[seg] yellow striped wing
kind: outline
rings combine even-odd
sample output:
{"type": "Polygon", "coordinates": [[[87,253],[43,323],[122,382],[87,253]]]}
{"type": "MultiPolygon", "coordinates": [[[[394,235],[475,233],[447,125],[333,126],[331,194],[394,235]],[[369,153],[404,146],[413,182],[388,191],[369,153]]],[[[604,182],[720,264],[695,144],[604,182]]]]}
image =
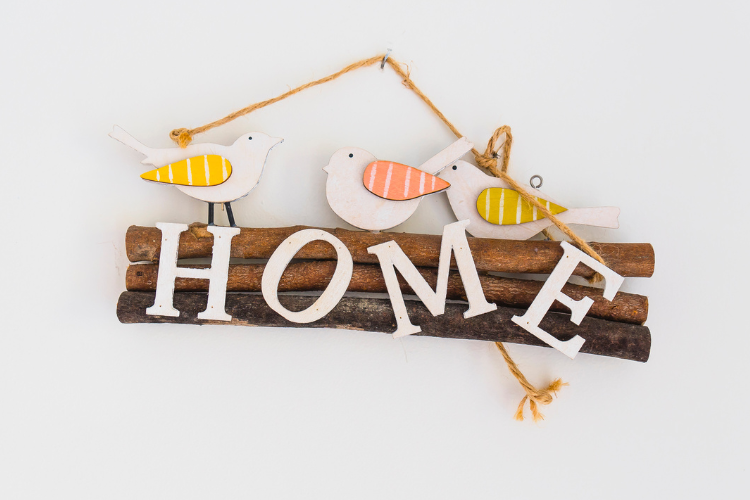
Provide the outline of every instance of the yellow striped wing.
{"type": "MultiPolygon", "coordinates": [[[[546,217],[542,212],[521,197],[517,191],[505,188],[489,188],[482,191],[477,200],[477,209],[481,217],[488,222],[498,225],[520,224],[535,221],[546,217]]],[[[566,211],[567,209],[554,203],[537,197],[538,201],[544,205],[554,215],[566,211]]]]}
{"type": "Polygon", "coordinates": [[[142,174],[141,178],[152,181],[170,184],[207,187],[221,184],[227,180],[231,174],[232,170],[230,162],[220,155],[201,155],[167,165],[142,174]]]}

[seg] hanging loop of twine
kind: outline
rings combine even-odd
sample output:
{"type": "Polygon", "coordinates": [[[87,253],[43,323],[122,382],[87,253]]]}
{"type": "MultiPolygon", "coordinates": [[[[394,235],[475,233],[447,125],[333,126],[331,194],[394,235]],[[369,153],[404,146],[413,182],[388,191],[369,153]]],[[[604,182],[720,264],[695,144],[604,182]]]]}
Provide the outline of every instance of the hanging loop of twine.
{"type": "MultiPolygon", "coordinates": [[[[183,148],[188,146],[196,134],[202,133],[298,93],[306,89],[334,80],[351,71],[378,63],[387,64],[402,78],[402,84],[417,95],[451,131],[458,138],[464,137],[458,130],[422,91],[411,80],[409,66],[394,60],[388,53],[354,63],[330,75],[302,85],[271,99],[252,104],[215,121],[193,129],[181,128],[170,131],[170,138],[183,148]]],[[[578,236],[563,222],[552,213],[521,185],[507,174],[511,148],[513,140],[510,127],[504,124],[496,130],[491,137],[483,154],[473,147],[471,151],[475,158],[477,165],[503,180],[525,200],[541,212],[576,245],[583,251],[604,265],[604,260],[583,239],[578,236]],[[504,136],[501,153],[497,142],[504,136]]],[[[509,369],[526,393],[520,403],[515,416],[516,420],[522,420],[527,400],[534,420],[538,421],[544,417],[539,411],[539,406],[551,403],[555,394],[565,384],[559,379],[554,380],[546,389],[537,389],[525,377],[510,356],[501,342],[495,342],[509,369]]],[[[590,281],[595,282],[603,278],[597,273],[590,281]]]]}
{"type": "Polygon", "coordinates": [[[475,150],[474,152],[475,160],[479,166],[494,173],[497,169],[498,159],[502,160],[499,170],[501,172],[507,172],[513,138],[511,133],[511,129],[508,125],[504,125],[495,130],[489,141],[485,152],[481,154],[475,150]],[[503,150],[502,155],[498,153],[497,141],[505,134],[505,139],[502,145],[503,150]]]}

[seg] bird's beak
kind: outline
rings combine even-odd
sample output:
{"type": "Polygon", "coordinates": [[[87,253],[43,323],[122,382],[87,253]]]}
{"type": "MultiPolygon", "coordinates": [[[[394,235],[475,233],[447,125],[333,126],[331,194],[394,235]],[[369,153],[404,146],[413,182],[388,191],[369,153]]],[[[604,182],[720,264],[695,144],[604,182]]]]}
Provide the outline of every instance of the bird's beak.
{"type": "Polygon", "coordinates": [[[329,165],[327,165],[321,169],[327,173],[329,173],[329,165]]]}

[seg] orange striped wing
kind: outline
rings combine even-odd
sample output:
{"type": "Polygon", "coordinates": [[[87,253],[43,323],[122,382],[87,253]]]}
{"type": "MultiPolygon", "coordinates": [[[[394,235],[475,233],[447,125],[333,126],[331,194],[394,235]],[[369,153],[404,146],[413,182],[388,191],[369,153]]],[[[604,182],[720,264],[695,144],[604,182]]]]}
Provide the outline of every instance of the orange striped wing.
{"type": "Polygon", "coordinates": [[[402,201],[416,198],[445,190],[451,185],[445,180],[410,166],[388,161],[376,161],[369,164],[364,171],[363,180],[365,187],[374,194],[382,198],[395,201],[402,201]]]}

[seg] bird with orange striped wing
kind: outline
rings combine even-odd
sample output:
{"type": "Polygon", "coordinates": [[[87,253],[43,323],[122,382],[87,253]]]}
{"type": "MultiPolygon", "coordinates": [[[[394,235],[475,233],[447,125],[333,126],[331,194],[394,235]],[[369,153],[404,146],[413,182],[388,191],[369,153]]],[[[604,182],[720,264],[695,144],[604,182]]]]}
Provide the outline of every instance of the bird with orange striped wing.
{"type": "Polygon", "coordinates": [[[326,195],[330,206],[337,215],[350,224],[358,228],[373,231],[379,231],[389,229],[406,221],[416,210],[422,197],[448,189],[449,183],[435,175],[471,150],[473,146],[467,139],[461,138],[416,168],[390,161],[380,161],[367,151],[357,148],[343,148],[337,151],[323,170],[327,172],[326,195]]]}

